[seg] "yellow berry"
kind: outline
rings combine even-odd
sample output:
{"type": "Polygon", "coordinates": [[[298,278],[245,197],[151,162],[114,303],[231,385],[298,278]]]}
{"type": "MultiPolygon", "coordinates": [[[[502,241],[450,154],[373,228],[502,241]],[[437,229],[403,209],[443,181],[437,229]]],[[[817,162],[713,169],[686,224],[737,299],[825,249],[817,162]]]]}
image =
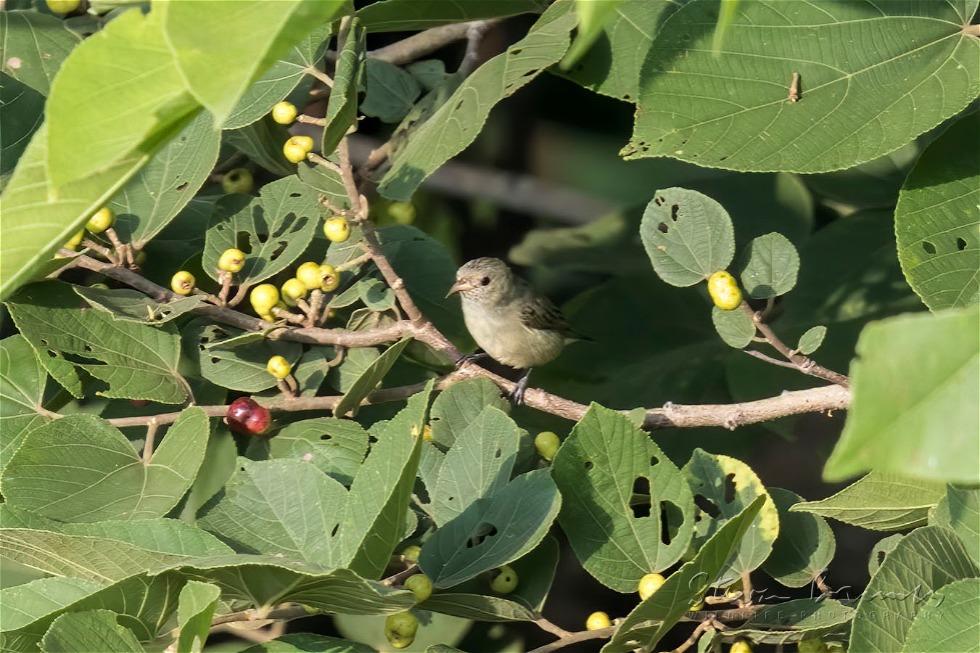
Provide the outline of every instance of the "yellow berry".
{"type": "Polygon", "coordinates": [[[328,264],[319,265],[321,281],[320,289],[324,292],[332,292],[338,288],[340,284],[340,275],[332,265],[328,264]]]}
{"type": "Polygon", "coordinates": [[[424,574],[415,574],[404,581],[404,587],[412,592],[415,596],[416,601],[423,602],[432,595],[433,587],[431,580],[424,574]]]}
{"type": "Polygon", "coordinates": [[[592,631],[607,628],[611,626],[611,621],[607,613],[602,611],[596,611],[589,615],[586,621],[586,630],[592,631]]]}
{"type": "Polygon", "coordinates": [[[297,109],[295,105],[287,101],[281,101],[274,105],[271,111],[272,119],[277,123],[285,125],[291,124],[295,119],[297,115],[297,109]]]}
{"type": "Polygon", "coordinates": [[[280,301],[279,292],[274,285],[266,283],[257,286],[252,289],[250,293],[250,302],[256,313],[260,315],[271,313],[271,309],[280,301]]]}
{"type": "Polygon", "coordinates": [[[797,645],[799,653],[828,653],[829,650],[826,644],[818,637],[809,637],[800,640],[797,645]]]}
{"type": "Polygon", "coordinates": [[[323,229],[324,234],[329,241],[338,243],[346,241],[350,236],[350,227],[346,217],[337,215],[329,218],[324,222],[323,229]]]}
{"type": "Polygon", "coordinates": [[[665,583],[665,579],[660,573],[650,573],[643,576],[638,583],[638,590],[641,600],[645,600],[654,594],[665,583]]]}
{"type": "Polygon", "coordinates": [[[266,369],[274,377],[281,380],[286,378],[291,372],[291,365],[282,355],[275,355],[268,360],[266,369]]]}
{"type": "Polygon", "coordinates": [[[553,460],[562,442],[556,433],[548,431],[538,433],[534,440],[535,449],[540,457],[547,461],[553,460]]]}
{"type": "Polygon", "coordinates": [[[260,313],[259,316],[261,319],[267,322],[274,322],[278,319],[270,312],[266,313],[260,313]]]}
{"type": "Polygon", "coordinates": [[[254,189],[254,180],[251,171],[246,168],[235,168],[223,175],[221,182],[224,192],[229,194],[233,193],[248,194],[254,189]]]}
{"type": "Polygon", "coordinates": [[[73,12],[80,6],[80,0],[45,0],[48,7],[53,13],[63,15],[73,12]]]}
{"type": "Polygon", "coordinates": [[[79,245],[84,237],[84,230],[80,230],[72,236],[69,240],[65,242],[63,246],[65,249],[76,250],[79,245]]]}
{"type": "Polygon", "coordinates": [[[722,270],[712,274],[707,281],[709,294],[715,306],[723,310],[733,310],[741,304],[742,300],[742,294],[736,281],[729,272],[722,270]]]}
{"type": "Polygon", "coordinates": [[[283,152],[286,159],[292,163],[299,163],[305,160],[308,153],[306,150],[299,146],[291,143],[287,141],[283,148],[283,152]]]}
{"type": "Polygon", "coordinates": [[[282,284],[281,289],[281,294],[283,299],[287,306],[295,306],[298,299],[304,298],[307,293],[307,289],[303,282],[296,278],[291,278],[282,284]]]}
{"type": "Polygon", "coordinates": [[[238,249],[231,248],[224,251],[220,256],[217,266],[219,270],[235,273],[241,271],[244,266],[246,257],[245,253],[238,249]]]}
{"type": "Polygon", "coordinates": [[[417,561],[421,552],[421,548],[417,545],[409,545],[401,552],[401,556],[405,561],[413,563],[417,561]]]}
{"type": "Polygon", "coordinates": [[[506,594],[512,592],[517,588],[519,580],[517,573],[509,565],[503,565],[496,570],[495,575],[490,582],[490,586],[493,591],[500,594],[506,594]]]}
{"type": "Polygon", "coordinates": [[[87,222],[85,227],[90,233],[99,234],[105,231],[113,225],[115,217],[114,212],[107,207],[103,207],[92,216],[87,222]]]}
{"type": "Polygon", "coordinates": [[[320,264],[313,262],[305,262],[298,267],[296,271],[295,278],[301,282],[307,290],[319,289],[322,283],[320,268],[320,264]]]}
{"type": "Polygon", "coordinates": [[[297,146],[303,149],[307,153],[311,152],[314,147],[314,140],[312,137],[304,135],[291,136],[287,142],[297,146]]]}
{"type": "Polygon", "coordinates": [[[194,275],[187,271],[181,270],[173,275],[170,286],[173,292],[179,295],[189,295],[194,289],[196,282],[194,275]]]}
{"type": "Polygon", "coordinates": [[[748,641],[744,640],[736,640],[731,646],[728,653],[752,653],[752,646],[748,641]]]}

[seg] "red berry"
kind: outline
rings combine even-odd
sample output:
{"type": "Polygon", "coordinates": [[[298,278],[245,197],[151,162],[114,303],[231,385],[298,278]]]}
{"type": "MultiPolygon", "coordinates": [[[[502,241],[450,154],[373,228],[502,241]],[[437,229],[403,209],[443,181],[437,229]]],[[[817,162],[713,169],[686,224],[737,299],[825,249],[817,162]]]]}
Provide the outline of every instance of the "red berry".
{"type": "Polygon", "coordinates": [[[267,408],[263,407],[249,397],[241,397],[232,402],[226,413],[226,422],[233,431],[248,435],[261,435],[267,430],[271,422],[271,416],[267,408]]]}

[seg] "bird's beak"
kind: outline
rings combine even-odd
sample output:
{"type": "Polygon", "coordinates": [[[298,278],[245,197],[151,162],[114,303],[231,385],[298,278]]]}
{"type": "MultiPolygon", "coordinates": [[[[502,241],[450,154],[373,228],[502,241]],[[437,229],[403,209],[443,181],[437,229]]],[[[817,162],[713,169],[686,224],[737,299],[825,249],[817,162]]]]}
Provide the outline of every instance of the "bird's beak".
{"type": "Polygon", "coordinates": [[[454,294],[470,289],[472,287],[470,283],[463,279],[459,279],[450,287],[446,295],[446,299],[447,298],[454,294]]]}

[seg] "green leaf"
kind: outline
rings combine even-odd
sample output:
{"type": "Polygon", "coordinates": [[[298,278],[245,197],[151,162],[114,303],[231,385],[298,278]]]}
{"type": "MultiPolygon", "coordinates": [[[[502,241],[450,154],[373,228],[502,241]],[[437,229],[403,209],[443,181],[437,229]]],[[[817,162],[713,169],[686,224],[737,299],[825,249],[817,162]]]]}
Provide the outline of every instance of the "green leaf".
{"type": "Polygon", "coordinates": [[[166,8],[164,22],[167,45],[187,86],[198,100],[215,115],[215,125],[222,125],[233,112],[238,101],[257,78],[319,25],[330,22],[344,11],[347,5],[346,0],[284,0],[271,4],[256,0],[242,0],[233,4],[217,0],[201,0],[191,3],[177,3],[166,8]]]}
{"type": "Polygon", "coordinates": [[[748,573],[758,568],[769,556],[780,529],[779,515],[775,504],[758,477],[750,467],[741,461],[727,456],[709,454],[698,448],[694,452],[682,471],[686,475],[696,502],[699,496],[712,506],[711,510],[698,507],[695,513],[695,532],[693,543],[695,547],[701,546],[704,541],[759,496],[766,496],[765,501],[755,522],[742,539],[738,553],[721,573],[717,586],[724,586],[738,579],[742,573],[748,573]]]}
{"type": "MultiPolygon", "coordinates": [[[[332,205],[342,208],[348,208],[350,203],[340,173],[309,162],[304,162],[297,165],[296,173],[300,180],[307,185],[325,196],[332,205]]],[[[352,236],[348,242],[356,239],[352,236]]]]}
{"type": "Polygon", "coordinates": [[[185,410],[167,432],[148,464],[143,463],[131,444],[119,430],[95,416],[81,414],[68,416],[32,430],[4,470],[2,480],[4,495],[10,505],[33,511],[50,518],[76,522],[91,522],[112,519],[135,519],[164,516],[189,488],[203,458],[209,432],[207,416],[201,408],[192,407],[185,410]]]}
{"type": "Polygon", "coordinates": [[[723,341],[731,347],[738,349],[743,349],[751,343],[756,334],[756,326],[752,318],[745,310],[724,310],[713,305],[711,317],[716,331],[723,341]]]}
{"type": "Polygon", "coordinates": [[[445,68],[445,63],[439,59],[428,59],[414,62],[406,65],[405,68],[421,85],[422,89],[426,91],[431,91],[443,83],[447,76],[445,68]]]}
{"type": "Polygon", "coordinates": [[[980,578],[971,578],[952,582],[941,588],[931,596],[919,612],[908,631],[903,651],[907,653],[950,653],[956,651],[968,652],[976,649],[980,636],[980,620],[976,619],[980,611],[980,578]]]}
{"type": "Polygon", "coordinates": [[[107,205],[117,214],[114,229],[118,232],[120,239],[141,248],[162,230],[190,201],[208,178],[217,160],[220,147],[220,132],[213,128],[211,116],[203,111],[152,157],[141,170],[118,191],[107,205]]]}
{"type": "Polygon", "coordinates": [[[641,90],[632,139],[622,153],[627,158],[670,156],[699,165],[745,171],[821,172],[850,167],[893,151],[966,107],[980,91],[980,42],[962,28],[970,22],[976,3],[971,1],[957,5],[923,0],[879,6],[861,3],[797,4],[788,12],[780,0],[741,3],[727,31],[725,49],[720,53],[711,52],[712,33],[701,26],[715,23],[719,4],[705,0],[694,0],[674,12],[657,35],[641,73],[641,90]],[[794,103],[787,98],[793,72],[801,74],[800,100],[794,103]],[[889,39],[898,32],[907,38],[889,39]]]}
{"type": "MultiPolygon", "coordinates": [[[[221,421],[216,421],[208,441],[203,461],[194,482],[187,494],[181,511],[180,518],[190,523],[194,523],[198,510],[221,490],[236,468],[237,460],[237,446],[229,427],[221,421]]],[[[221,395],[220,401],[224,401],[224,395],[221,395]]]]}
{"type": "Polygon", "coordinates": [[[900,541],[904,538],[904,534],[894,534],[883,538],[875,543],[868,558],[868,571],[869,577],[874,576],[877,572],[887,555],[891,553],[900,541]]]}
{"type": "Polygon", "coordinates": [[[657,192],[645,209],[640,228],[640,234],[645,249],[658,276],[668,284],[681,287],[693,285],[705,279],[715,272],[727,268],[734,255],[734,232],[730,216],[719,203],[701,193],[681,188],[668,188],[657,192]]]}
{"type": "Polygon", "coordinates": [[[464,3],[445,2],[444,0],[381,0],[359,10],[357,16],[366,29],[371,32],[402,31],[420,30],[440,25],[540,11],[546,3],[539,0],[468,0],[464,3]]]}
{"type": "Polygon", "coordinates": [[[437,484],[430,490],[432,514],[437,525],[442,526],[464,512],[470,505],[483,498],[493,496],[509,482],[519,449],[520,431],[516,423],[501,410],[488,406],[476,416],[460,434],[444,457],[440,469],[437,484]]]}
{"type": "Polygon", "coordinates": [[[355,642],[316,634],[304,633],[290,633],[269,641],[254,645],[240,652],[243,653],[309,653],[313,651],[320,653],[375,653],[375,649],[355,642]]]}
{"type": "Polygon", "coordinates": [[[227,484],[219,501],[198,518],[198,525],[233,543],[236,549],[248,552],[283,556],[295,560],[301,560],[327,568],[341,566],[345,563],[344,554],[336,537],[348,493],[339,482],[327,476],[314,466],[303,461],[287,459],[255,462],[242,458],[239,462],[239,469],[227,484]]]}
{"type": "Polygon", "coordinates": [[[165,42],[161,12],[159,5],[147,15],[137,11],[125,11],[105,26],[97,36],[81,43],[64,62],[52,85],[47,105],[48,147],[45,165],[52,189],[48,197],[61,197],[68,184],[97,177],[128,161],[139,167],[161,146],[180,130],[199,108],[185,87],[185,82],[165,42]],[[104,94],[110,87],[114,110],[106,111],[104,94]]]}
{"type": "Polygon", "coordinates": [[[931,310],[973,305],[980,301],[980,241],[976,211],[980,201],[980,173],[977,169],[974,144],[980,140],[980,112],[974,112],[962,118],[945,132],[924,151],[902,187],[895,211],[895,226],[899,259],[907,281],[931,310]]]}
{"type": "Polygon", "coordinates": [[[176,556],[193,557],[228,554],[232,552],[230,548],[206,532],[178,520],[163,518],[152,519],[114,520],[86,523],[58,523],[54,527],[46,526],[42,529],[75,536],[99,538],[107,541],[127,543],[149,552],[176,556]]]}
{"type": "Polygon", "coordinates": [[[799,256],[794,245],[781,233],[773,232],[753,239],[749,245],[745,255],[746,263],[741,273],[742,284],[751,298],[766,299],[787,293],[795,286],[800,265],[799,256]]]}
{"type": "Polygon", "coordinates": [[[283,146],[290,136],[286,127],[275,122],[268,118],[257,120],[239,129],[230,129],[223,132],[225,142],[235,148],[253,162],[280,177],[290,176],[297,170],[296,166],[285,159],[283,153],[283,146]]]}
{"type": "Polygon", "coordinates": [[[516,478],[493,495],[477,500],[457,517],[439,528],[423,547],[419,562],[421,568],[439,588],[451,587],[521,557],[535,547],[543,539],[559,511],[561,498],[546,469],[529,472],[516,478]]]}
{"type": "Polygon", "coordinates": [[[291,50],[288,55],[273,64],[260,79],[254,82],[242,96],[223,125],[226,130],[244,127],[260,119],[268,113],[274,105],[288,96],[296,89],[302,90],[307,68],[315,66],[323,57],[331,29],[329,23],[317,27],[291,50]]]}
{"type": "Polygon", "coordinates": [[[396,299],[393,291],[382,281],[376,278],[371,277],[357,282],[356,287],[361,300],[368,309],[372,311],[380,312],[394,309],[396,305],[396,299]]]}
{"type": "Polygon", "coordinates": [[[505,596],[487,595],[486,579],[474,578],[464,583],[432,595],[420,608],[464,618],[487,622],[510,621],[531,621],[536,620],[551,588],[559,558],[558,542],[553,537],[546,537],[534,550],[510,564],[519,578],[518,588],[505,596]]]}
{"type": "Polygon", "coordinates": [[[325,123],[321,143],[321,152],[325,157],[333,153],[357,117],[357,96],[362,85],[365,66],[365,44],[366,32],[355,18],[351,22],[347,36],[342,48],[338,55],[335,72],[324,119],[325,123]]]}
{"type": "Polygon", "coordinates": [[[406,70],[384,61],[368,58],[365,65],[365,96],[361,104],[361,112],[365,115],[379,118],[382,122],[397,123],[407,114],[423,90],[418,81],[406,70]]]}
{"type": "Polygon", "coordinates": [[[214,613],[221,593],[220,588],[214,585],[191,580],[187,582],[181,590],[177,609],[179,633],[177,644],[177,653],[198,653],[202,651],[210,630],[212,617],[214,613]]]}
{"type": "Polygon", "coordinates": [[[761,510],[766,499],[760,495],[737,515],[725,523],[700,549],[694,558],[669,576],[663,586],[649,598],[639,603],[619,625],[613,637],[602,649],[602,653],[624,653],[636,649],[638,645],[647,650],[652,650],[660,640],[679,620],[695,602],[699,600],[724,570],[727,562],[738,553],[740,542],[761,510]],[[661,622],[656,626],[648,625],[650,621],[661,622]]]}
{"type": "Polygon", "coordinates": [[[917,529],[902,539],[891,553],[887,556],[860,599],[852,626],[848,650],[853,653],[890,652],[902,650],[914,620],[927,603],[923,603],[920,597],[930,594],[957,580],[978,577],[980,571],[953,532],[941,527],[930,526],[917,529]]]}
{"type": "Polygon", "coordinates": [[[811,328],[806,331],[800,336],[796,349],[800,353],[806,355],[812,354],[819,348],[823,341],[827,331],[825,326],[820,325],[811,328]]]}
{"type": "Polygon", "coordinates": [[[406,406],[391,420],[384,425],[366,460],[355,475],[344,512],[341,534],[342,548],[348,554],[354,553],[348,566],[364,577],[377,578],[382,575],[395,548],[403,537],[403,524],[410,501],[418,468],[421,443],[433,384],[430,380],[423,390],[410,398],[406,406]]]}
{"type": "Polygon", "coordinates": [[[490,110],[499,102],[529,83],[543,70],[561,59],[568,47],[569,35],[575,24],[575,16],[569,2],[560,2],[550,6],[532,27],[526,36],[502,53],[483,64],[458,87],[453,94],[412,136],[404,147],[395,153],[391,167],[379,184],[379,193],[388,199],[407,201],[426,177],[473,142],[482,129],[490,110]]]}
{"type": "Polygon", "coordinates": [[[738,628],[724,631],[726,637],[743,638],[755,644],[781,646],[805,639],[812,639],[831,634],[846,636],[847,626],[854,616],[854,609],[836,600],[821,597],[810,599],[797,599],[762,607],[752,617],[738,628]]]}
{"type": "Polygon", "coordinates": [[[945,494],[942,484],[881,472],[872,472],[830,497],[822,500],[798,503],[789,509],[794,512],[807,512],[865,528],[882,531],[901,530],[925,525],[929,510],[939,502],[945,494]]]}
{"type": "Polygon", "coordinates": [[[0,48],[2,55],[4,73],[45,96],[49,93],[51,82],[65,58],[80,41],[79,36],[65,27],[65,22],[53,16],[33,11],[5,11],[0,14],[0,48]],[[11,62],[19,60],[16,65],[11,62]]]}
{"type": "Polygon", "coordinates": [[[39,412],[43,401],[47,375],[31,347],[22,335],[17,334],[0,340],[0,474],[27,433],[50,420],[39,412]]]}
{"type": "Polygon", "coordinates": [[[430,420],[433,441],[449,448],[468,426],[486,407],[490,406],[508,413],[510,405],[501,395],[499,387],[487,378],[480,377],[466,380],[451,385],[439,394],[432,405],[430,420]]]}
{"type": "Polygon", "coordinates": [[[41,641],[41,650],[45,653],[90,653],[95,650],[104,653],[143,653],[143,649],[133,632],[117,623],[118,614],[105,610],[65,613],[53,621],[41,641]]]}
{"type": "Polygon", "coordinates": [[[5,186],[9,174],[13,169],[27,147],[32,136],[41,125],[43,121],[44,96],[22,83],[0,72],[0,106],[4,107],[0,115],[0,190],[5,186]]]}
{"type": "Polygon", "coordinates": [[[358,376],[349,387],[334,409],[334,415],[344,416],[349,412],[355,412],[364,398],[373,391],[383,380],[411,340],[410,338],[404,338],[391,346],[383,353],[372,361],[358,376]]]}
{"type": "Polygon", "coordinates": [[[349,485],[365,457],[368,446],[368,434],[356,421],[333,418],[317,418],[290,423],[279,431],[277,435],[268,442],[270,458],[297,458],[310,461],[319,470],[344,484],[349,485]]]}
{"type": "Polygon", "coordinates": [[[237,247],[247,254],[244,268],[233,277],[237,285],[251,285],[267,279],[288,267],[307,249],[320,225],[320,215],[316,195],[294,175],[263,185],[258,198],[241,195],[231,195],[219,200],[206,235],[205,250],[202,259],[202,267],[209,276],[218,281],[218,259],[226,249],[237,247]]]}
{"type": "Polygon", "coordinates": [[[587,571],[606,586],[621,592],[635,592],[639,579],[647,573],[662,571],[680,559],[690,543],[694,527],[694,507],[692,494],[683,475],[647,434],[618,412],[593,404],[562,445],[552,465],[552,474],[563,498],[559,522],[579,560],[587,571]],[[668,542],[663,542],[663,533],[669,533],[668,542]]]}
{"type": "Polygon", "coordinates": [[[826,569],[833,557],[836,549],[836,542],[833,532],[824,518],[811,514],[790,511],[792,506],[801,502],[802,498],[793,492],[779,488],[769,488],[769,493],[778,510],[780,529],[771,554],[763,564],[762,570],[786,587],[802,587],[809,584],[826,569]]]}
{"type": "Polygon", "coordinates": [[[250,342],[245,346],[227,348],[217,345],[241,336],[245,333],[224,325],[210,324],[202,318],[186,326],[183,331],[183,345],[185,353],[192,359],[196,358],[200,368],[200,373],[204,378],[221,387],[253,393],[275,387],[276,379],[270,375],[266,369],[269,358],[274,355],[282,355],[293,365],[301,356],[302,346],[298,343],[276,340],[262,339],[258,343],[250,342]]]}
{"type": "Polygon", "coordinates": [[[824,469],[824,478],[838,480],[869,469],[893,472],[924,479],[969,483],[980,483],[980,440],[974,436],[980,431],[980,416],[974,408],[975,399],[980,393],[980,343],[976,336],[980,329],[980,311],[969,308],[947,311],[934,315],[907,315],[870,324],[862,331],[850,375],[853,383],[853,397],[844,431],[824,469]]]}
{"type": "Polygon", "coordinates": [[[75,396],[81,396],[80,369],[109,385],[99,395],[112,398],[143,399],[172,404],[182,403],[188,396],[188,384],[178,370],[179,354],[179,341],[176,333],[164,328],[155,328],[115,319],[102,310],[71,308],[77,301],[70,287],[59,282],[48,282],[24,288],[7,306],[16,325],[28,340],[51,375],[75,396]],[[94,361],[74,364],[65,356],[71,356],[73,360],[94,361]]]}
{"type": "Polygon", "coordinates": [[[54,612],[83,598],[104,587],[101,583],[78,578],[48,577],[0,590],[0,596],[3,600],[0,604],[0,632],[4,632],[16,630],[47,614],[54,612]]]}
{"type": "Polygon", "coordinates": [[[980,566],[980,488],[968,488],[952,486],[947,486],[946,495],[936,506],[934,511],[930,518],[930,524],[945,526],[952,529],[959,537],[975,562],[980,566]]]}
{"type": "Polygon", "coordinates": [[[593,0],[576,0],[575,10],[578,18],[578,30],[572,45],[561,62],[561,69],[566,70],[574,65],[590,48],[596,40],[602,33],[605,26],[616,18],[616,10],[623,0],[608,0],[600,3],[593,0]]]}
{"type": "Polygon", "coordinates": [[[166,302],[158,302],[141,292],[129,289],[106,289],[82,286],[73,286],[73,290],[92,307],[108,313],[113,319],[137,322],[145,324],[158,324],[170,321],[200,306],[204,301],[202,296],[196,295],[175,298],[166,302]]]}

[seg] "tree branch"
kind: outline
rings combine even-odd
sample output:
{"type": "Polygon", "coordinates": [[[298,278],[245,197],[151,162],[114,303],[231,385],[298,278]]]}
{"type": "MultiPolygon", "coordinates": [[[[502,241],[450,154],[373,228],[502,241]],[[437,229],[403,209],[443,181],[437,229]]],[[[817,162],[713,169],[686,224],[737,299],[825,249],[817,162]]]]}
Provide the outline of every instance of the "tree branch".
{"type": "Polygon", "coordinates": [[[432,28],[418,33],[384,47],[368,52],[369,57],[397,65],[406,64],[421,58],[453,42],[469,38],[471,27],[480,26],[484,31],[502,19],[483,20],[452,24],[432,28]]]}

